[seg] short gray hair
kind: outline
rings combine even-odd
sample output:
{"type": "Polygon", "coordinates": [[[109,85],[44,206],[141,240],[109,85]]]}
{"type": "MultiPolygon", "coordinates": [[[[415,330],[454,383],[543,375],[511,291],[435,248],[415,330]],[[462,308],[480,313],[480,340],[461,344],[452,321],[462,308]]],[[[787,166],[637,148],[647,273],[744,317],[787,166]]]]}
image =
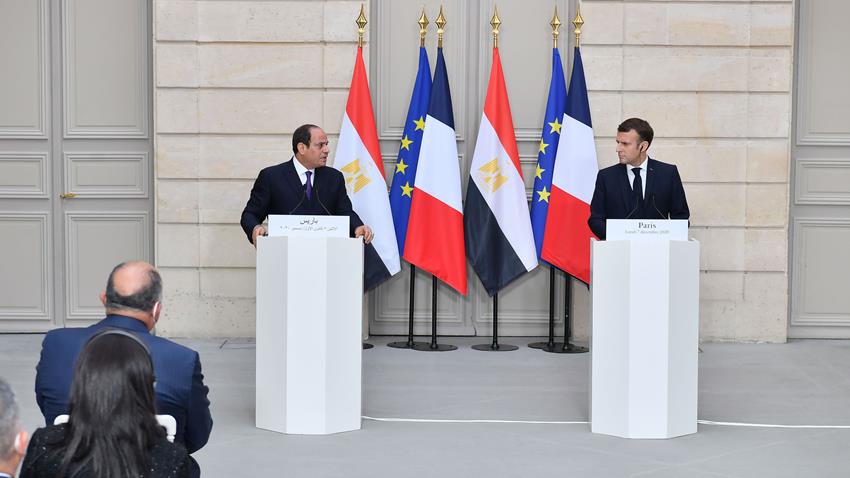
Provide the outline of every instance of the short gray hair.
{"type": "Polygon", "coordinates": [[[0,461],[8,460],[15,452],[14,447],[15,437],[20,429],[19,418],[19,410],[14,393],[10,385],[2,378],[0,378],[0,461]]]}

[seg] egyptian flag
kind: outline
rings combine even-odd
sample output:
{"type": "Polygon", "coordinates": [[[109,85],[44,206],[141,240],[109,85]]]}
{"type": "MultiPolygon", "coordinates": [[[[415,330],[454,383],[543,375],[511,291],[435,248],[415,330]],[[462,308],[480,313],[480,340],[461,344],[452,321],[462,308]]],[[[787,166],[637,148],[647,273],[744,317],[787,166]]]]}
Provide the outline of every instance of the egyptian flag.
{"type": "Polygon", "coordinates": [[[407,233],[408,223],[417,169],[425,123],[425,118],[428,112],[430,93],[432,83],[430,66],[427,52],[424,47],[419,47],[419,65],[401,141],[389,196],[399,253],[403,255],[407,233]]]}
{"type": "Polygon", "coordinates": [[[420,152],[419,161],[411,207],[404,253],[404,258],[414,265],[432,274],[465,296],[468,290],[465,257],[460,173],[451,97],[443,50],[438,47],[437,60],[420,152]]]}
{"type": "Polygon", "coordinates": [[[558,48],[553,48],[552,71],[543,128],[540,141],[531,204],[531,221],[538,258],[542,260],[541,256],[546,223],[549,210],[549,203],[552,187],[552,180],[555,161],[567,99],[567,91],[559,52],[558,48]]]}
{"type": "Polygon", "coordinates": [[[590,240],[594,236],[587,223],[590,213],[590,203],[593,195],[598,166],[588,98],[580,51],[575,47],[573,68],[567,98],[567,105],[561,129],[561,135],[554,167],[554,173],[542,252],[543,259],[586,283],[590,282],[590,240]]]}
{"type": "Polygon", "coordinates": [[[492,296],[512,281],[538,265],[523,177],[521,170],[511,113],[498,48],[494,47],[491,75],[469,177],[464,213],[465,237],[469,260],[489,295],[492,296]]]}
{"type": "Polygon", "coordinates": [[[364,269],[364,289],[370,290],[400,270],[400,262],[375,123],[367,77],[362,56],[362,48],[358,48],[354,71],[335,156],[334,166],[343,173],[347,190],[354,210],[364,223],[374,230],[374,240],[365,248],[364,269]]]}

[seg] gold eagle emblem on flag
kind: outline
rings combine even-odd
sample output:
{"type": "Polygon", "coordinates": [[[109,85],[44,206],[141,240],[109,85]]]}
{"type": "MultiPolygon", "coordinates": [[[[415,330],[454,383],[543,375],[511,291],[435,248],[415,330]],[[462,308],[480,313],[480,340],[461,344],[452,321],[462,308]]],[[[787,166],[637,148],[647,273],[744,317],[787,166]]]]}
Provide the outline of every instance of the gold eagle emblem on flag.
{"type": "Polygon", "coordinates": [[[349,195],[355,194],[372,181],[366,174],[366,172],[360,165],[360,159],[356,159],[339,169],[344,176],[347,191],[349,195]]]}
{"type": "Polygon", "coordinates": [[[485,187],[489,193],[495,193],[509,178],[502,174],[503,163],[497,157],[478,168],[477,176],[479,180],[479,184],[485,187]]]}

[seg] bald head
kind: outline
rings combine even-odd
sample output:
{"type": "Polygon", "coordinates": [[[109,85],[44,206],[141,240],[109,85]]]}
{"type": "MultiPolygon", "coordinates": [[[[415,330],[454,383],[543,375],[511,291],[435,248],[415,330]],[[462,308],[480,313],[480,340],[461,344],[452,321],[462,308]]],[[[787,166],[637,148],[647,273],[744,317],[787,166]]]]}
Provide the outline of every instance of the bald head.
{"type": "Polygon", "coordinates": [[[107,310],[120,311],[127,311],[150,312],[161,299],[162,285],[160,275],[152,265],[141,261],[133,261],[120,264],[114,268],[109,277],[106,288],[104,304],[107,310]]]}

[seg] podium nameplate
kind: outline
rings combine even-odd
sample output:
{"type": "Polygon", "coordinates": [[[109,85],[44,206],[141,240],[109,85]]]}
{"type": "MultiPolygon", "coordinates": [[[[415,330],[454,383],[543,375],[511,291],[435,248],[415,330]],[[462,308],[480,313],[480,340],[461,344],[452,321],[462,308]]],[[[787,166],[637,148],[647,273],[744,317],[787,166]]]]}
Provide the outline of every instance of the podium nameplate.
{"type": "Polygon", "coordinates": [[[681,241],[687,241],[688,224],[688,220],[628,219],[608,219],[606,223],[606,240],[655,240],[668,241],[672,240],[681,241]]]}
{"type": "Polygon", "coordinates": [[[349,237],[349,216],[309,215],[269,215],[269,224],[268,235],[274,237],[285,236],[338,237],[345,238],[349,237]]]}

